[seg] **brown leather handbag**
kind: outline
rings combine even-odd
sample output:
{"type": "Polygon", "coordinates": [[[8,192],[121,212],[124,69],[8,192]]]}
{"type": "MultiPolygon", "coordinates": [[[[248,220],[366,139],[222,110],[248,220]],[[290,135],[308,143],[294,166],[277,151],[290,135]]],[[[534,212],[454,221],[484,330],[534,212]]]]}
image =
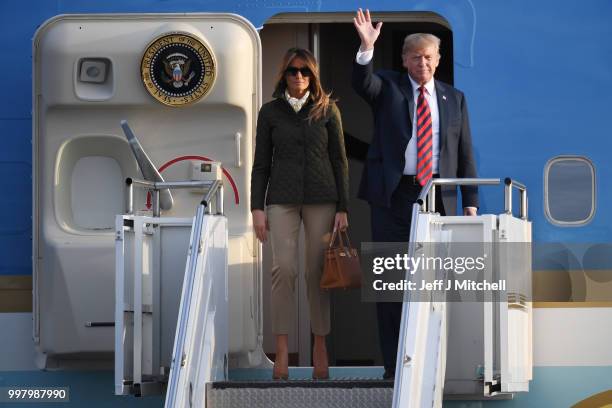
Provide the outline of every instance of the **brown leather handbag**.
{"type": "Polygon", "coordinates": [[[352,248],[347,233],[334,231],[331,238],[329,246],[325,252],[325,256],[323,273],[320,282],[320,287],[323,289],[344,288],[342,289],[361,287],[362,273],[358,254],[355,248],[352,248]],[[343,234],[346,239],[348,246],[345,246],[343,239],[343,234]],[[336,245],[336,237],[338,237],[339,245],[336,245]]]}

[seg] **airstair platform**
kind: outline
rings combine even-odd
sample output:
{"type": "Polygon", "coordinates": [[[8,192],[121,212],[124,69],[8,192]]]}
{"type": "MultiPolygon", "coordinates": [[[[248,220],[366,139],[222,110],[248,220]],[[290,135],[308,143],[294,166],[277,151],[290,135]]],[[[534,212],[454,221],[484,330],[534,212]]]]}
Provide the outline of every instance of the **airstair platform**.
{"type": "MultiPolygon", "coordinates": [[[[367,408],[380,407],[441,407],[443,399],[509,399],[515,392],[527,392],[532,375],[530,293],[524,289],[531,280],[530,253],[510,253],[515,243],[530,243],[531,229],[527,216],[525,188],[520,183],[506,180],[506,211],[499,215],[487,214],[474,217],[444,217],[435,212],[435,197],[425,193],[414,208],[412,237],[407,252],[412,257],[427,255],[453,255],[466,244],[484,250],[488,256],[484,271],[490,279],[513,277],[515,284],[507,294],[478,301],[451,301],[444,292],[417,299],[404,292],[404,307],[398,352],[398,362],[394,380],[382,380],[383,367],[330,367],[330,380],[312,380],[312,367],[291,367],[288,380],[273,380],[269,360],[263,356],[261,363],[235,367],[230,364],[228,325],[230,320],[227,277],[228,242],[219,181],[213,183],[192,220],[126,215],[117,217],[118,247],[118,285],[117,338],[116,394],[144,395],[166,390],[166,408],[204,406],[208,408],[333,407],[367,408]],[[178,226],[182,228],[183,253],[188,255],[183,275],[172,273],[177,283],[182,281],[180,300],[174,307],[178,314],[170,323],[156,322],[156,310],[167,310],[172,301],[156,295],[156,282],[166,279],[166,271],[179,270],[180,260],[171,254],[179,242],[170,232],[178,226]],[[520,217],[513,216],[511,192],[515,187],[521,191],[520,217]],[[160,251],[161,259],[175,259],[174,267],[157,267],[155,251],[160,251]],[[175,333],[165,330],[173,323],[177,325],[175,333]],[[215,204],[216,212],[211,212],[210,203],[215,204]],[[164,236],[173,243],[164,245],[164,236]],[[158,365],[165,368],[156,372],[158,365]],[[171,356],[169,345],[173,341],[171,356]]],[[[500,179],[481,179],[441,180],[436,183],[497,184],[500,179]]],[[[158,188],[185,186],[181,183],[154,182],[155,202],[159,201],[158,188]]],[[[427,279],[437,279],[457,271],[444,268],[435,270],[427,279]]],[[[406,270],[406,279],[415,279],[406,270]]]]}
{"type": "Polygon", "coordinates": [[[387,408],[391,406],[393,395],[393,381],[378,379],[367,379],[334,378],[327,380],[316,380],[300,379],[284,381],[273,380],[227,381],[209,383],[206,390],[207,396],[207,407],[222,408],[261,408],[284,407],[301,408],[324,407],[358,407],[387,408]]]}

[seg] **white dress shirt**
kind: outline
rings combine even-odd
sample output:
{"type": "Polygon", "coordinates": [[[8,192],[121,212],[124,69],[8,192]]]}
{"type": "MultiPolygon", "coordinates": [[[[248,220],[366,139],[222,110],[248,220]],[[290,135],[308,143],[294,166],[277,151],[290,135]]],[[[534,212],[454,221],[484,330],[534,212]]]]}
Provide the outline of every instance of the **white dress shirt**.
{"type": "Polygon", "coordinates": [[[299,99],[297,98],[292,97],[289,93],[287,89],[285,89],[285,98],[296,113],[300,111],[303,106],[307,101],[310,95],[309,89],[306,93],[305,93],[303,97],[299,99]]]}

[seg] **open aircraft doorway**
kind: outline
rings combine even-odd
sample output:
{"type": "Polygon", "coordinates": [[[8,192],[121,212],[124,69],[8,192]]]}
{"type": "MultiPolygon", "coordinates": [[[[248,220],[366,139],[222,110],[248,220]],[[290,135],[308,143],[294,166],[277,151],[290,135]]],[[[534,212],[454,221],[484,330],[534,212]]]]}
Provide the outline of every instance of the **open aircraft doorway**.
{"type": "MultiPolygon", "coordinates": [[[[364,161],[373,131],[373,122],[369,107],[351,88],[352,65],[359,46],[359,40],[352,21],[354,13],[290,13],[276,15],[266,22],[260,33],[262,45],[262,104],[271,100],[280,62],[287,49],[291,47],[307,48],[313,52],[320,65],[322,86],[336,99],[341,112],[347,153],[349,160],[350,199],[349,206],[349,232],[351,241],[358,249],[362,242],[371,241],[369,205],[364,201],[356,198],[364,161]]],[[[383,365],[379,348],[375,303],[362,303],[360,290],[334,291],[331,302],[331,332],[328,338],[328,349],[331,365],[342,366],[362,366],[383,365]]],[[[404,38],[411,33],[424,32],[432,33],[441,39],[441,59],[435,78],[453,85],[453,34],[447,21],[439,15],[432,13],[378,13],[372,15],[373,21],[383,21],[384,25],[375,50],[374,61],[375,69],[391,69],[402,72],[401,50],[404,38]]],[[[292,330],[289,334],[290,365],[311,366],[311,334],[304,277],[303,230],[300,235],[299,275],[296,284],[296,314],[292,330]]],[[[271,249],[268,242],[263,250],[264,351],[271,357],[274,352],[274,337],[271,332],[270,313],[270,287],[271,249]]]]}

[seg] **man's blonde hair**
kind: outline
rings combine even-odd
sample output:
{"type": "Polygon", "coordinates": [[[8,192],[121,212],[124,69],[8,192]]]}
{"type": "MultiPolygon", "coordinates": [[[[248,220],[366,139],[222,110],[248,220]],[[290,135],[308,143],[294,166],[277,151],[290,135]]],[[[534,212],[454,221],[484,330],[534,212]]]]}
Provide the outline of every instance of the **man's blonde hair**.
{"type": "Polygon", "coordinates": [[[415,33],[409,35],[405,37],[402,50],[402,54],[421,48],[431,46],[435,47],[440,56],[440,46],[441,40],[436,36],[432,34],[426,33],[415,33]]]}

